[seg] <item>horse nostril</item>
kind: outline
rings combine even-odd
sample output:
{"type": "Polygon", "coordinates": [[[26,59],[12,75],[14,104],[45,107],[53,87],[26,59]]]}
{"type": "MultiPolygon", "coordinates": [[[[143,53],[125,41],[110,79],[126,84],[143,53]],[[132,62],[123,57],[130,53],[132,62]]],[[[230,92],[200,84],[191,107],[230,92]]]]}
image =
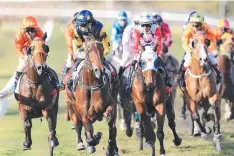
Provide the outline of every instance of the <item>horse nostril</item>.
{"type": "Polygon", "coordinates": [[[38,66],[38,70],[42,70],[42,66],[38,66]]]}

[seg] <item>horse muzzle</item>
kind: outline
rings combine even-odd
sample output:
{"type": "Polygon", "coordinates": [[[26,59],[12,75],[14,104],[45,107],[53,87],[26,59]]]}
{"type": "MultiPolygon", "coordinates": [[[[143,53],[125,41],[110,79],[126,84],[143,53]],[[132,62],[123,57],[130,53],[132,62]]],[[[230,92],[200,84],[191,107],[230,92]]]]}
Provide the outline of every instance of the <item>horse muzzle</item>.
{"type": "Polygon", "coordinates": [[[103,70],[99,69],[94,69],[94,74],[97,79],[100,79],[102,76],[104,72],[103,70]]]}
{"type": "Polygon", "coordinates": [[[155,88],[156,87],[152,84],[154,83],[150,83],[145,85],[146,87],[146,91],[149,92],[153,92],[155,88]]]}
{"type": "Polygon", "coordinates": [[[45,69],[46,68],[41,65],[37,67],[36,70],[39,76],[42,75],[45,70],[45,69]]]}

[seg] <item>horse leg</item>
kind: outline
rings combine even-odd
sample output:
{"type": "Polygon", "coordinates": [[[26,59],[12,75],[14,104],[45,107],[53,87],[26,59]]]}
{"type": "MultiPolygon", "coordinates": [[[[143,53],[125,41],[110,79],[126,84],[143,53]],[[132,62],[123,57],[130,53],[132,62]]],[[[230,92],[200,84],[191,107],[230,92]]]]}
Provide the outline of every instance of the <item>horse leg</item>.
{"type": "Polygon", "coordinates": [[[173,107],[172,96],[170,96],[168,100],[166,102],[166,112],[168,120],[168,124],[173,133],[174,137],[174,140],[173,141],[176,146],[179,146],[181,144],[182,140],[177,134],[176,130],[175,115],[174,109],[173,107]]]}
{"type": "Polygon", "coordinates": [[[65,104],[66,108],[65,116],[64,117],[66,121],[70,121],[69,107],[71,107],[69,105],[71,104],[68,102],[66,102],[66,106],[65,104]]]}
{"type": "Polygon", "coordinates": [[[212,106],[214,114],[214,128],[213,126],[214,131],[214,135],[213,140],[216,144],[216,150],[220,152],[221,150],[221,146],[220,144],[222,139],[222,135],[220,131],[220,106],[218,105],[214,106],[212,106]]]}
{"type": "Polygon", "coordinates": [[[115,105],[116,106],[112,106],[112,110],[108,113],[109,114],[107,115],[111,117],[107,117],[107,120],[109,129],[109,133],[108,144],[106,152],[106,156],[116,156],[120,155],[118,153],[118,149],[116,141],[117,131],[116,125],[117,111],[117,106],[115,105]]]}
{"type": "Polygon", "coordinates": [[[196,107],[198,107],[196,102],[191,99],[190,100],[190,108],[189,108],[191,112],[191,114],[193,121],[195,121],[194,125],[195,124],[196,124],[194,128],[195,128],[195,130],[198,128],[200,128],[201,133],[201,137],[204,138],[206,138],[207,134],[206,136],[206,131],[205,127],[203,127],[200,121],[200,117],[198,112],[198,108],[196,107]]]}
{"type": "Polygon", "coordinates": [[[160,143],[160,155],[165,155],[164,142],[164,133],[163,129],[165,117],[165,107],[164,103],[159,103],[161,104],[157,104],[155,107],[156,112],[157,116],[157,126],[158,124],[157,131],[157,137],[160,143]]]}
{"type": "Polygon", "coordinates": [[[183,104],[181,108],[181,113],[179,119],[181,119],[185,120],[186,118],[186,97],[184,96],[186,96],[184,93],[183,98],[183,104]]]}
{"type": "Polygon", "coordinates": [[[54,147],[58,146],[59,144],[58,140],[56,136],[56,128],[57,118],[56,114],[53,114],[57,112],[53,112],[53,109],[52,109],[48,110],[47,112],[45,111],[43,111],[43,115],[46,116],[46,120],[47,119],[50,132],[49,136],[48,137],[48,141],[50,148],[50,156],[53,156],[53,153],[54,147]]]}
{"type": "Polygon", "coordinates": [[[81,138],[82,132],[81,134],[82,130],[83,124],[81,120],[79,120],[76,116],[75,118],[77,119],[73,120],[75,119],[72,120],[75,126],[75,130],[77,134],[78,140],[77,141],[78,145],[77,146],[77,150],[85,150],[85,145],[83,143],[82,136],[81,138]]]}
{"type": "Polygon", "coordinates": [[[127,136],[130,137],[132,136],[133,132],[132,128],[131,127],[131,116],[132,118],[131,113],[131,107],[130,109],[131,105],[128,104],[127,106],[125,105],[126,106],[123,110],[124,121],[126,129],[125,130],[127,136]]]}
{"type": "Polygon", "coordinates": [[[24,130],[25,136],[25,140],[23,144],[23,151],[28,150],[32,149],[31,148],[32,143],[31,134],[32,122],[28,115],[28,112],[23,108],[21,108],[21,104],[19,104],[19,112],[22,119],[24,123],[24,130]]]}

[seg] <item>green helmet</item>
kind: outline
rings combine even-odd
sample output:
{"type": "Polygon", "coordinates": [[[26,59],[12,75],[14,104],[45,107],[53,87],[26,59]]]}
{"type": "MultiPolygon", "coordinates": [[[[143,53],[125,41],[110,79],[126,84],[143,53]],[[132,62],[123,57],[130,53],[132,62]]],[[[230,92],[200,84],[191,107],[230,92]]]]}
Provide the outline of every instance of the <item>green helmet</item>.
{"type": "Polygon", "coordinates": [[[201,14],[197,13],[196,13],[192,14],[192,15],[189,20],[189,23],[204,23],[204,18],[201,14]]]}

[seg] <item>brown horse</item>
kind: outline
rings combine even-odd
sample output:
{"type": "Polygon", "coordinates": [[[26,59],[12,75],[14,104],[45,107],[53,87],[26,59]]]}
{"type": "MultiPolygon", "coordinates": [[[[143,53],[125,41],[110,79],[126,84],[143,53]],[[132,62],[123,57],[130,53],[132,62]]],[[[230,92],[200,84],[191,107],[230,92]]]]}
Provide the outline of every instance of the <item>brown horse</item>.
{"type": "MultiPolygon", "coordinates": [[[[116,141],[117,129],[116,130],[117,101],[117,97],[119,85],[118,77],[111,87],[107,76],[105,72],[104,64],[104,51],[103,46],[101,42],[97,41],[92,37],[84,36],[85,42],[85,59],[81,62],[82,66],[76,75],[74,81],[75,92],[73,94],[70,89],[66,85],[66,100],[69,104],[68,106],[69,112],[74,123],[76,131],[78,135],[78,143],[82,145],[81,133],[81,129],[83,125],[85,129],[86,140],[87,144],[87,149],[88,153],[95,153],[95,146],[98,145],[101,138],[102,133],[98,132],[95,136],[94,131],[92,124],[97,120],[102,120],[103,116],[107,118],[109,129],[109,134],[108,145],[106,153],[107,156],[111,155],[118,155],[118,149],[116,141]]],[[[68,77],[69,75],[65,76],[68,77]]]]}
{"type": "MultiPolygon", "coordinates": [[[[229,55],[223,54],[218,55],[217,60],[218,65],[220,69],[223,79],[223,81],[220,90],[220,94],[225,101],[225,111],[224,117],[227,121],[233,119],[234,117],[234,92],[232,92],[232,90],[234,86],[231,78],[232,74],[231,73],[232,63],[230,59],[230,55],[234,55],[231,53],[234,53],[234,47],[232,39],[230,40],[224,40],[223,43],[224,41],[223,45],[221,45],[228,54],[229,55]]],[[[221,98],[220,101],[221,103],[221,98]]]]}
{"type": "Polygon", "coordinates": [[[199,127],[201,131],[202,137],[208,133],[205,127],[201,124],[200,119],[198,112],[199,104],[203,107],[209,107],[210,104],[213,110],[214,120],[214,124],[213,128],[214,132],[214,137],[213,139],[216,144],[216,148],[219,152],[221,150],[220,143],[222,136],[220,130],[220,106],[218,105],[219,95],[216,84],[216,77],[215,73],[211,67],[210,63],[208,63],[208,53],[207,46],[205,43],[205,35],[201,32],[197,32],[193,41],[193,49],[191,54],[192,58],[190,66],[187,71],[187,74],[185,75],[186,89],[185,91],[187,95],[187,101],[188,99],[187,106],[188,109],[191,113],[192,123],[193,127],[192,128],[192,132],[194,129],[194,120],[199,127]]]}
{"type": "MultiPolygon", "coordinates": [[[[137,64],[136,69],[133,74],[132,95],[133,100],[135,104],[137,112],[140,116],[140,120],[141,128],[143,131],[142,137],[144,136],[146,140],[146,145],[152,148],[152,155],[155,156],[155,142],[156,138],[150,119],[151,115],[149,114],[154,114],[156,111],[157,119],[157,136],[159,140],[160,144],[160,155],[165,154],[164,143],[163,145],[164,135],[163,128],[164,124],[166,103],[166,94],[165,89],[164,80],[159,70],[155,68],[155,62],[157,59],[156,53],[150,47],[146,47],[146,49],[140,56],[140,58],[137,64]]],[[[143,149],[143,140],[141,137],[140,149],[143,149]]]]}
{"type": "Polygon", "coordinates": [[[50,81],[50,77],[48,75],[47,71],[48,71],[46,63],[46,59],[48,55],[48,51],[44,48],[48,49],[44,41],[40,38],[35,38],[32,42],[30,47],[27,52],[28,59],[27,60],[27,67],[24,73],[19,81],[19,93],[15,93],[15,96],[18,102],[19,106],[19,112],[21,117],[24,122],[25,141],[23,145],[23,150],[27,150],[31,149],[32,142],[31,135],[32,122],[32,118],[38,118],[43,116],[47,119],[49,126],[50,133],[48,137],[48,142],[50,146],[50,155],[52,156],[54,147],[58,146],[59,144],[56,134],[57,117],[58,107],[59,91],[53,87],[50,81]]]}

